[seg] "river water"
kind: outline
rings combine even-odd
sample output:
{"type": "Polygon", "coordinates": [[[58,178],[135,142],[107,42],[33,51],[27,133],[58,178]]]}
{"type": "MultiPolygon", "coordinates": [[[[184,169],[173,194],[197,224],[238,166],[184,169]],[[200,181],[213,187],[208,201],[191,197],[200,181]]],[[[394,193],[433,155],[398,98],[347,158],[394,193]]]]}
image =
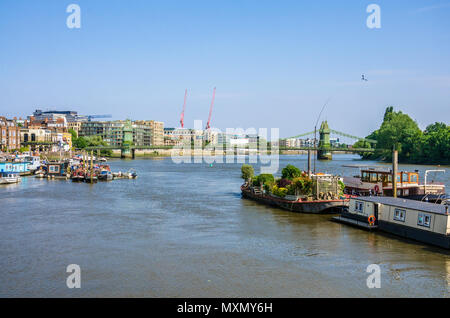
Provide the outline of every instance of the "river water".
{"type": "MultiPolygon", "coordinates": [[[[0,297],[101,297],[105,296],[142,297],[364,297],[382,296],[387,297],[450,297],[450,253],[444,250],[378,233],[372,233],[329,221],[331,216],[303,215],[267,207],[240,197],[240,164],[176,164],[168,159],[111,160],[112,171],[125,171],[133,167],[140,176],[135,180],[120,180],[92,185],[67,181],[50,181],[27,177],[20,184],[0,187],[0,269],[0,297]],[[81,269],[81,289],[69,289],[66,285],[66,266],[77,263],[81,269]],[[366,269],[369,264],[378,264],[381,269],[381,289],[369,289],[366,284],[367,276],[366,269]]],[[[352,175],[358,172],[342,165],[375,164],[358,160],[356,155],[335,155],[333,161],[317,163],[318,171],[352,175]]],[[[306,169],[306,156],[280,156],[280,168],[290,164],[306,169]]],[[[436,174],[436,179],[450,187],[450,174],[436,174]]],[[[437,167],[400,165],[401,170],[423,170],[437,167]]]]}

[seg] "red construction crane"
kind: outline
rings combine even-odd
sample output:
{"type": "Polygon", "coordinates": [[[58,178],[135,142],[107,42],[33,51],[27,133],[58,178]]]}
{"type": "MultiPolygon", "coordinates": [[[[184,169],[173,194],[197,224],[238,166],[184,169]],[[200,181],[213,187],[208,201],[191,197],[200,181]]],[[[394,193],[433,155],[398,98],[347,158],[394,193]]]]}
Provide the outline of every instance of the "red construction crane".
{"type": "Polygon", "coordinates": [[[183,108],[181,115],[180,121],[181,127],[182,128],[184,128],[184,115],[186,106],[187,94],[187,90],[186,88],[185,92],[183,108]]]}
{"type": "Polygon", "coordinates": [[[206,126],[206,130],[209,130],[210,129],[210,125],[212,113],[213,108],[214,104],[216,89],[216,87],[214,87],[212,100],[209,113],[208,121],[206,126]]]}

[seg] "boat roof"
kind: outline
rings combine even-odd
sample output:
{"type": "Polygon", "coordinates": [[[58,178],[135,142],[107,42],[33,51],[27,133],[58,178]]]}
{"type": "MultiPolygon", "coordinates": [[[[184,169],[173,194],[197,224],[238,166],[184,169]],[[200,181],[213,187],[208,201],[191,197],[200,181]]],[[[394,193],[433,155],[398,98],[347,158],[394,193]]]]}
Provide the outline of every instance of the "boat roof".
{"type": "Polygon", "coordinates": [[[371,202],[394,206],[404,208],[418,210],[432,213],[441,214],[445,215],[448,209],[448,205],[432,203],[406,199],[400,198],[389,197],[377,196],[372,196],[374,197],[368,196],[370,197],[358,197],[353,199],[361,201],[371,202]]]}

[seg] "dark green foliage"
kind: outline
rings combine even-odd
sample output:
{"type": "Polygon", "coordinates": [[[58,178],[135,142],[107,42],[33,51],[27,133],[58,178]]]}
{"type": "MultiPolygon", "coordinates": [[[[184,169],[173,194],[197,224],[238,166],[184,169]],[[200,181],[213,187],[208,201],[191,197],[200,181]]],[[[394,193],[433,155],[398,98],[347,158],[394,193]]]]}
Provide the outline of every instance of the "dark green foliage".
{"type": "Polygon", "coordinates": [[[273,175],[271,174],[262,174],[258,176],[258,180],[259,184],[275,184],[275,179],[273,175]]]}
{"type": "Polygon", "coordinates": [[[282,178],[285,179],[293,180],[293,179],[301,176],[302,174],[301,170],[296,167],[292,165],[287,165],[286,167],[282,169],[282,178]]]}
{"type": "MultiPolygon", "coordinates": [[[[422,132],[415,121],[401,111],[395,112],[392,106],[387,108],[384,116],[384,120],[380,128],[366,138],[379,141],[374,149],[378,149],[373,153],[363,153],[362,156],[365,159],[392,161],[392,149],[398,150],[399,158],[399,162],[410,163],[433,164],[441,164],[445,165],[450,164],[450,126],[444,123],[436,123],[428,126],[424,132],[422,132]]],[[[359,148],[367,146],[363,141],[359,141],[353,146],[359,148]]]]}
{"type": "Polygon", "coordinates": [[[247,181],[253,178],[254,174],[254,170],[252,166],[247,164],[243,164],[241,168],[241,178],[247,181]]]}

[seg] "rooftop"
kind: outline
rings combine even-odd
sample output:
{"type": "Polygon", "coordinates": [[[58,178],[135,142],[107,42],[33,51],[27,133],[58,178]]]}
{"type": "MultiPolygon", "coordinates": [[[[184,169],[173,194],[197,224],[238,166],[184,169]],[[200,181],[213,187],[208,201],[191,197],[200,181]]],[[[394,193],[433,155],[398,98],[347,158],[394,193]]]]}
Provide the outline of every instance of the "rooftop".
{"type": "Polygon", "coordinates": [[[438,204],[400,198],[376,196],[371,197],[359,197],[354,199],[368,202],[372,202],[404,208],[417,210],[434,213],[441,214],[446,214],[446,208],[449,205],[438,204]]]}

